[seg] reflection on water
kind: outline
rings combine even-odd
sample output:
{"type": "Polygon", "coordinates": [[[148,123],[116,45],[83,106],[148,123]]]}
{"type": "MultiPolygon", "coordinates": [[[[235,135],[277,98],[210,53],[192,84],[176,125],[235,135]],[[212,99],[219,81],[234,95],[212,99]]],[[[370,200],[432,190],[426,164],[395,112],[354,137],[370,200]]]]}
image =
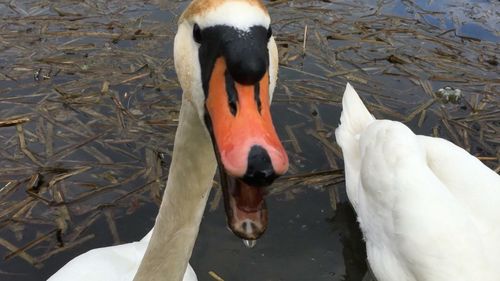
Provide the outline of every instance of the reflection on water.
{"type": "MultiPolygon", "coordinates": [[[[0,5],[0,120],[26,116],[32,120],[17,127],[0,127],[0,186],[0,257],[0,280],[44,280],[73,257],[92,248],[138,240],[153,226],[170,159],[181,94],[175,76],[171,55],[177,17],[188,2],[160,1],[143,2],[94,0],[81,2],[61,1],[16,1],[0,5]]],[[[273,1],[268,3],[273,20],[273,28],[280,51],[280,78],[272,109],[277,130],[290,156],[290,175],[300,175],[304,179],[297,185],[288,179],[281,182],[268,199],[270,227],[254,248],[249,249],[227,229],[216,189],[211,193],[191,262],[201,280],[212,280],[207,272],[212,271],[227,280],[362,280],[367,269],[364,246],[352,209],[346,201],[343,185],[338,177],[323,177],[342,167],[341,152],[334,142],[333,130],[339,122],[341,94],[346,81],[353,83],[376,116],[404,121],[418,133],[446,137],[483,159],[491,168],[498,169],[498,141],[493,124],[498,121],[498,16],[491,1],[392,1],[357,0],[353,1],[273,1]],[[461,89],[464,97],[460,104],[440,104],[433,93],[446,85],[461,89]],[[306,24],[309,34],[303,38],[306,24]]]]}
{"type": "Polygon", "coordinates": [[[332,213],[328,198],[321,191],[311,191],[298,194],[293,201],[287,200],[282,196],[273,197],[268,200],[270,226],[265,235],[258,241],[255,248],[247,249],[240,240],[227,230],[223,216],[223,211],[219,209],[215,212],[207,212],[202,223],[191,263],[202,279],[205,272],[214,271],[226,280],[342,280],[345,265],[341,255],[342,247],[340,240],[341,231],[333,228],[330,222],[332,213]]]}
{"type": "Polygon", "coordinates": [[[493,1],[484,0],[480,1],[457,1],[447,0],[439,1],[419,0],[417,1],[394,1],[383,9],[385,12],[392,13],[401,16],[419,19],[445,30],[453,30],[457,34],[462,36],[495,42],[498,42],[499,38],[498,18],[499,14],[498,7],[493,1]]]}

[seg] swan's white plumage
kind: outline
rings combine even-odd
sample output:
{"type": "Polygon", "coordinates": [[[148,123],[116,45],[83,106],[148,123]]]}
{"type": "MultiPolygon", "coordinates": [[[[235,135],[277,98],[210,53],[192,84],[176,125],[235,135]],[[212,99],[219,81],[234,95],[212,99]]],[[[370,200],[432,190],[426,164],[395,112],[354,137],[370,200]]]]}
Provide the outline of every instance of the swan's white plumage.
{"type": "MultiPolygon", "coordinates": [[[[146,250],[148,244],[151,237],[152,231],[150,231],[141,241],[114,246],[99,248],[91,250],[75,258],[69,262],[56,273],[47,280],[50,281],[90,281],[132,281],[146,250]]],[[[197,276],[192,268],[189,264],[184,275],[183,281],[197,281],[197,276]]]]}
{"type": "Polygon", "coordinates": [[[379,281],[448,280],[500,280],[500,177],[475,158],[459,147],[443,139],[418,136],[400,122],[373,119],[352,87],[348,84],[344,94],[341,124],[336,131],[336,137],[344,155],[346,183],[348,196],[356,211],[366,242],[368,259],[375,275],[379,281]]]}

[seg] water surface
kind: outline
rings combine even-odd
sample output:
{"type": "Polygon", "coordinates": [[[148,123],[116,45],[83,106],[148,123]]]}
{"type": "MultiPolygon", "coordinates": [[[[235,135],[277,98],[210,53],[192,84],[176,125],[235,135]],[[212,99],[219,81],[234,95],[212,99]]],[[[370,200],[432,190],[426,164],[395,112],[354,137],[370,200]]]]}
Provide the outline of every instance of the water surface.
{"type": "MultiPolygon", "coordinates": [[[[246,249],[242,242],[227,230],[221,202],[217,201],[216,189],[211,193],[191,260],[200,280],[213,280],[207,272],[213,271],[226,280],[362,280],[367,269],[364,245],[338,171],[342,169],[341,153],[335,142],[333,132],[339,121],[341,94],[347,81],[354,85],[377,117],[403,121],[417,133],[444,137],[467,149],[498,172],[498,114],[500,82],[498,78],[499,6],[497,1],[357,1],[273,1],[268,3],[280,52],[280,77],[272,109],[276,127],[290,157],[290,175],[301,175],[300,180],[282,179],[267,200],[270,213],[270,227],[254,249],[246,249]],[[445,85],[460,88],[465,96],[458,104],[444,103],[433,93],[445,85]],[[304,29],[308,30],[304,46],[304,29]]],[[[168,170],[180,103],[181,92],[176,80],[171,52],[177,17],[189,2],[185,1],[94,1],[14,1],[0,4],[0,120],[29,116],[30,121],[17,127],[1,127],[0,130],[0,216],[0,280],[44,280],[72,258],[93,248],[139,240],[152,227],[168,170]],[[26,145],[21,147],[21,135],[26,145]]]]}

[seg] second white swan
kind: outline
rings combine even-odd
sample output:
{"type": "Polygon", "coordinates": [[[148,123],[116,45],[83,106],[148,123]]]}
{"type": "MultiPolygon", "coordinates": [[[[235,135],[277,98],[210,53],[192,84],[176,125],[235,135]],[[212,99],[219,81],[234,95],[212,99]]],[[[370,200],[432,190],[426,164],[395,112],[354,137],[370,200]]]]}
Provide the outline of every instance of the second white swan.
{"type": "Polygon", "coordinates": [[[347,84],[342,103],[341,124],[336,131],[337,142],[341,146],[344,158],[346,183],[348,197],[356,212],[366,243],[368,261],[378,281],[467,281],[476,280],[489,281],[500,280],[500,177],[477,159],[461,148],[444,139],[416,135],[402,123],[388,120],[377,120],[370,114],[353,88],[347,84]]]}

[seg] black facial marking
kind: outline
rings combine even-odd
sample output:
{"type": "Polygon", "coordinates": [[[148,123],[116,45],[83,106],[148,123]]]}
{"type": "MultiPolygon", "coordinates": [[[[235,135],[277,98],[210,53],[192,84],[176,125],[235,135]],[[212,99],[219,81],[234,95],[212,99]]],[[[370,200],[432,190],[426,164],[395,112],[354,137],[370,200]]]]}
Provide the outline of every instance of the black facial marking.
{"type": "MultiPolygon", "coordinates": [[[[211,119],[207,109],[205,105],[205,107],[204,120],[205,125],[211,136],[213,137],[213,128],[211,119]]],[[[215,144],[214,147],[216,147],[215,144]]]]}
{"type": "Polygon", "coordinates": [[[263,76],[267,70],[269,65],[269,55],[267,45],[269,40],[268,35],[269,30],[261,26],[252,26],[248,31],[244,31],[228,26],[221,25],[205,28],[200,33],[200,38],[199,59],[201,67],[201,72],[203,88],[206,96],[208,93],[208,87],[213,67],[217,58],[222,56],[225,58],[229,73],[233,80],[241,84],[250,85],[257,83],[263,76]]]}
{"type": "Polygon", "coordinates": [[[269,26],[267,36],[267,37],[269,40],[272,35],[272,30],[271,26],[269,26]]]}
{"type": "Polygon", "coordinates": [[[256,102],[258,108],[259,114],[261,111],[261,107],[260,90],[260,84],[258,81],[254,86],[254,98],[256,102]]]}
{"type": "Polygon", "coordinates": [[[234,81],[231,76],[229,72],[226,70],[225,74],[225,78],[226,90],[228,97],[228,102],[230,110],[233,116],[235,116],[237,111],[237,107],[238,97],[234,81]]]}

